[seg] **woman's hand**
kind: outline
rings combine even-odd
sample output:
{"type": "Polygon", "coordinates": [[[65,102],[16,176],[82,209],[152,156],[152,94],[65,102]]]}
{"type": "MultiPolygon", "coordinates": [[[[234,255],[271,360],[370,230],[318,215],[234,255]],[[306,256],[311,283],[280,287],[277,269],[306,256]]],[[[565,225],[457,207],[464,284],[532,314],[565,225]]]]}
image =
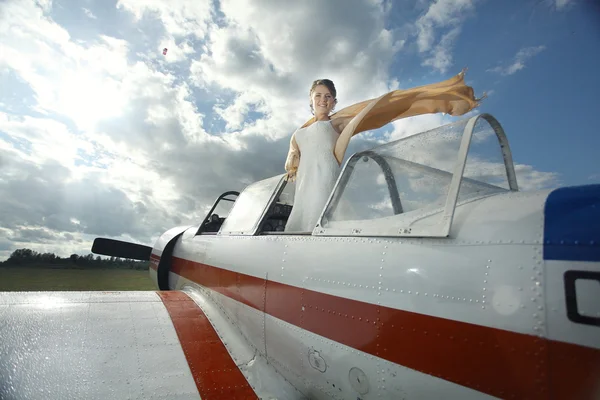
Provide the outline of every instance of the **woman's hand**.
{"type": "Polygon", "coordinates": [[[296,179],[296,175],[297,169],[295,168],[287,172],[286,177],[285,176],[286,181],[294,182],[296,179]]]}

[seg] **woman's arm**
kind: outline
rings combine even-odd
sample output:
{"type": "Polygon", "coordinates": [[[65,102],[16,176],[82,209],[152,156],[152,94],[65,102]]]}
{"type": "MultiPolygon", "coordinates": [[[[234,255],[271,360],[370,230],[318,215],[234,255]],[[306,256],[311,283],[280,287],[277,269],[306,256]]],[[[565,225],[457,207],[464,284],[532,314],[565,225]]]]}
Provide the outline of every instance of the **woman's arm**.
{"type": "Polygon", "coordinates": [[[287,172],[287,179],[294,181],[295,177],[299,164],[300,156],[300,152],[299,148],[295,139],[295,131],[290,140],[290,144],[287,158],[285,164],[285,169],[287,172]]]}

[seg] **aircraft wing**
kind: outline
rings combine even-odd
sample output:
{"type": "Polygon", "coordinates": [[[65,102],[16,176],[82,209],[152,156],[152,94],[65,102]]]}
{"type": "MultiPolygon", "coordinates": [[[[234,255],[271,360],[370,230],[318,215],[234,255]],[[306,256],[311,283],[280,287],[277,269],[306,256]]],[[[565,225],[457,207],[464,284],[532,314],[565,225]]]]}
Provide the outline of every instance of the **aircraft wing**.
{"type": "MultiPolygon", "coordinates": [[[[266,390],[263,386],[258,393],[251,387],[258,383],[258,374],[264,382],[269,382],[270,371],[263,369],[252,372],[252,357],[234,360],[222,339],[223,331],[218,334],[202,308],[183,291],[124,292],[0,292],[0,398],[5,400],[14,399],[201,399],[257,399],[265,394],[266,390]]],[[[210,319],[218,321],[218,314],[210,319]]]]}

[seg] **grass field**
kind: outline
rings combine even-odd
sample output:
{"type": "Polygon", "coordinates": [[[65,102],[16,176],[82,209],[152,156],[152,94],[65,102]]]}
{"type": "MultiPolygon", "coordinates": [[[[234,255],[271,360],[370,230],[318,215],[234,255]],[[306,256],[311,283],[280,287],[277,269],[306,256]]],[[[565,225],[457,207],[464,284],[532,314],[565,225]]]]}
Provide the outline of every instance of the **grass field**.
{"type": "Polygon", "coordinates": [[[130,290],[157,290],[151,280],[148,271],[111,269],[63,269],[20,267],[2,267],[0,271],[0,291],[107,291],[130,290]]]}

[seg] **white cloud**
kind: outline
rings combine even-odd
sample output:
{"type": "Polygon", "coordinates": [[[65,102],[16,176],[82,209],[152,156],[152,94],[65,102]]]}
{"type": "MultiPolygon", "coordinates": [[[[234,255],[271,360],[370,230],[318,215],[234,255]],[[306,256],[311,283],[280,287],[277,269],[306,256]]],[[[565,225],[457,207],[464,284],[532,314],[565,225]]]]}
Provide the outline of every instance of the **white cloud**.
{"type": "Polygon", "coordinates": [[[527,47],[520,49],[514,57],[513,61],[509,64],[504,66],[498,66],[486,71],[498,73],[505,76],[514,74],[525,67],[525,62],[541,52],[547,48],[543,45],[537,46],[527,47]]]}
{"type": "Polygon", "coordinates": [[[34,118],[27,116],[17,116],[0,112],[0,131],[9,132],[12,139],[20,141],[25,147],[13,148],[7,140],[0,138],[4,145],[15,153],[19,158],[32,164],[39,165],[49,161],[56,162],[68,168],[74,167],[74,162],[81,161],[78,151],[91,151],[91,144],[70,132],[67,126],[55,120],[44,118],[34,118]]]}
{"type": "Polygon", "coordinates": [[[460,27],[457,27],[444,34],[439,42],[430,53],[431,56],[423,61],[422,65],[431,67],[445,74],[453,64],[452,59],[452,51],[454,42],[460,33],[460,27]]]}
{"type": "Polygon", "coordinates": [[[243,92],[236,97],[233,103],[226,107],[222,107],[221,105],[216,105],[214,108],[215,112],[224,120],[226,121],[226,128],[232,130],[237,130],[242,129],[250,111],[255,110],[253,111],[265,113],[269,111],[264,105],[264,101],[256,93],[250,92],[243,92]]]}
{"type": "Polygon", "coordinates": [[[87,16],[92,19],[97,19],[97,18],[92,12],[92,11],[86,8],[82,8],[84,12],[86,15],[87,16]]]}
{"type": "Polygon", "coordinates": [[[532,165],[515,164],[515,171],[520,191],[527,191],[539,189],[554,188],[560,186],[560,176],[558,173],[550,172],[538,171],[532,165]]]}
{"type": "Polygon", "coordinates": [[[558,11],[565,11],[570,9],[575,5],[576,1],[577,0],[543,0],[547,5],[548,7],[552,9],[556,9],[558,11]]]}
{"type": "Polygon", "coordinates": [[[454,27],[462,23],[467,14],[474,9],[475,0],[437,0],[432,3],[425,14],[417,20],[416,25],[419,31],[417,42],[420,51],[423,52],[428,50],[432,47],[435,40],[435,28],[444,28],[450,26],[454,27]]]}
{"type": "Polygon", "coordinates": [[[127,58],[128,42],[103,35],[99,36],[96,43],[86,46],[75,43],[65,29],[51,21],[40,7],[36,7],[32,4],[15,2],[6,3],[2,16],[0,32],[5,38],[0,44],[0,53],[5,55],[0,61],[0,68],[8,68],[17,72],[24,81],[28,83],[35,93],[38,104],[36,110],[46,114],[54,112],[70,118],[82,129],[90,128],[100,119],[118,116],[124,108],[128,87],[122,80],[128,72],[127,58]]]}
{"type": "Polygon", "coordinates": [[[415,26],[417,37],[416,41],[419,52],[427,55],[422,65],[432,67],[442,73],[446,73],[453,64],[452,57],[452,52],[455,42],[460,34],[462,23],[473,14],[477,0],[436,0],[430,5],[425,13],[415,21],[415,26]],[[437,30],[445,30],[436,45],[437,30]]]}
{"type": "Polygon", "coordinates": [[[157,0],[119,0],[116,5],[117,9],[125,10],[132,13],[136,22],[146,16],[159,18],[164,25],[165,30],[171,35],[178,37],[192,35],[199,39],[203,38],[213,17],[212,1],[208,0],[171,0],[167,1],[157,0]]]}

